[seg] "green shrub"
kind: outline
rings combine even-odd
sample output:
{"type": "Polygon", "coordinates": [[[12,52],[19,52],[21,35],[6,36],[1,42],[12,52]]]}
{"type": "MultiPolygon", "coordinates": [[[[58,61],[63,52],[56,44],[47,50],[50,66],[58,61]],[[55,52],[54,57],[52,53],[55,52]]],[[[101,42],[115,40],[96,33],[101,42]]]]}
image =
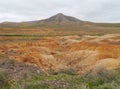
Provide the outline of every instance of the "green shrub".
{"type": "Polygon", "coordinates": [[[8,74],[4,74],[6,73],[0,71],[0,89],[10,89],[11,85],[10,87],[9,81],[7,75],[8,74]]]}
{"type": "Polygon", "coordinates": [[[23,89],[50,89],[49,86],[50,85],[44,84],[28,84],[30,85],[25,85],[27,86],[23,89]]]}
{"type": "MultiPolygon", "coordinates": [[[[95,73],[86,74],[88,75],[84,76],[84,79],[86,80],[84,80],[88,85],[90,89],[93,89],[93,87],[97,87],[100,86],[104,87],[108,87],[106,84],[106,86],[103,84],[112,83],[113,81],[117,81],[116,74],[115,72],[106,70],[104,69],[102,69],[98,71],[94,74],[95,73]],[[102,86],[103,85],[105,86],[102,86]]],[[[110,88],[99,88],[102,89],[112,89],[110,88]]]]}

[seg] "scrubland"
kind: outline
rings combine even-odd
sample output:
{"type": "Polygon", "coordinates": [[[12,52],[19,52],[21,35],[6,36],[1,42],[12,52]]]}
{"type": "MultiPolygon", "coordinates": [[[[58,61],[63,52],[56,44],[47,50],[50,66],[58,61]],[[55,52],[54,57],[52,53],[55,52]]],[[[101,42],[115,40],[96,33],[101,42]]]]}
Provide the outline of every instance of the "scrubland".
{"type": "Polygon", "coordinates": [[[0,60],[9,60],[9,62],[3,61],[5,62],[0,62],[1,69],[2,71],[0,75],[0,84],[4,87],[1,89],[119,89],[120,87],[120,70],[119,72],[120,64],[120,34],[106,34],[101,36],[97,35],[93,35],[93,36],[88,35],[56,36],[48,37],[50,36],[44,37],[23,37],[19,36],[14,37],[2,36],[0,38],[0,60]],[[26,71],[30,69],[33,73],[29,71],[28,72],[22,71],[25,69],[26,71]],[[11,77],[7,79],[6,80],[6,76],[11,77]],[[8,74],[4,74],[2,73],[6,73],[7,70],[8,74]],[[35,73],[31,70],[35,70],[35,73]],[[22,76],[20,77],[14,77],[16,76],[22,76]],[[8,71],[7,69],[11,70],[12,71],[8,71]],[[11,65],[9,65],[5,64],[7,63],[11,65]],[[21,67],[23,66],[28,66],[26,67],[21,67]],[[3,86],[2,84],[4,81],[3,86]],[[22,77],[25,76],[27,77],[22,77]]]}

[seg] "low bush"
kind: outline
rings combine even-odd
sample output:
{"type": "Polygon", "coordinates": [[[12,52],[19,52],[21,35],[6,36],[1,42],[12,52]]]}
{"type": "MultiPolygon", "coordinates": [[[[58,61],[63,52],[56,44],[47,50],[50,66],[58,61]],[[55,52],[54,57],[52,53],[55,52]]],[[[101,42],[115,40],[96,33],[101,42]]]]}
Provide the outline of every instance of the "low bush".
{"type": "Polygon", "coordinates": [[[10,89],[11,87],[10,83],[9,85],[9,81],[7,75],[8,74],[3,73],[5,72],[0,71],[0,89],[10,89]]]}

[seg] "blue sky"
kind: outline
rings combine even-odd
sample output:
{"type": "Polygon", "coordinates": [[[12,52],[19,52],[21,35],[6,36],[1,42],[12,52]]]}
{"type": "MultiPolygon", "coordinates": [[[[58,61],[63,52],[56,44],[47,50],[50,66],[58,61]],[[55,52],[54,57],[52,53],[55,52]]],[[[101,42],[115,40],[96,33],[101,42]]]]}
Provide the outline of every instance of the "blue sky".
{"type": "Polygon", "coordinates": [[[47,18],[58,13],[62,13],[68,15],[73,16],[82,20],[90,21],[95,22],[120,22],[120,0],[0,0],[0,22],[9,21],[15,22],[26,21],[38,20],[47,18]]]}

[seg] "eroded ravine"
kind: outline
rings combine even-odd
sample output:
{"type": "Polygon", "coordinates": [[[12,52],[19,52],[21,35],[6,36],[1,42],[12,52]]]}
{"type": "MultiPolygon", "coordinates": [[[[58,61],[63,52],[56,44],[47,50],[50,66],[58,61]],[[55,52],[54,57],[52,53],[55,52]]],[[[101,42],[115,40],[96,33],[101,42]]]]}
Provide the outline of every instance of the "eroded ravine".
{"type": "Polygon", "coordinates": [[[48,37],[40,39],[41,40],[31,41],[17,42],[4,44],[0,44],[0,54],[7,54],[10,59],[19,61],[24,63],[31,64],[37,66],[46,71],[49,70],[58,71],[62,69],[74,69],[81,73],[92,70],[96,70],[103,67],[110,69],[120,68],[120,35],[108,34],[110,35],[96,36],[68,36],[58,37],[60,36],[54,37],[48,37]]]}

